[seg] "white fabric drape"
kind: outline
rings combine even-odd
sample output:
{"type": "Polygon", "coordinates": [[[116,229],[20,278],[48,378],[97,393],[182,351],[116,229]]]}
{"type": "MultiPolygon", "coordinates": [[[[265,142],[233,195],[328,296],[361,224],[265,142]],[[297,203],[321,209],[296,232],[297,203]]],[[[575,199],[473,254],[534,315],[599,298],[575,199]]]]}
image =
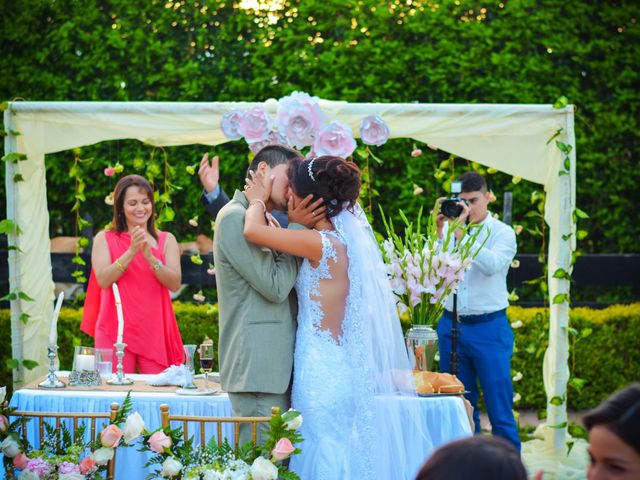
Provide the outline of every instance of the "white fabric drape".
{"type": "MultiPolygon", "coordinates": [[[[216,144],[227,142],[219,126],[222,115],[229,110],[264,105],[270,113],[275,114],[278,102],[272,99],[263,103],[225,102],[208,103],[84,102],[13,102],[5,113],[5,129],[19,131],[22,135],[5,137],[5,153],[18,152],[26,154],[29,160],[13,164],[7,163],[7,217],[17,222],[23,231],[21,236],[10,235],[10,244],[18,246],[22,252],[9,251],[9,263],[11,290],[20,289],[35,298],[35,302],[12,301],[12,341],[14,358],[28,357],[39,361],[41,366],[30,372],[17,371],[16,381],[30,380],[46,372],[46,349],[49,321],[53,311],[53,288],[49,250],[48,223],[44,154],[115,139],[135,139],[155,145],[216,144]],[[24,328],[19,319],[23,311],[31,316],[24,328]],[[23,182],[13,183],[14,173],[22,173],[23,182]]],[[[361,119],[368,115],[379,115],[387,122],[393,138],[413,138],[476,162],[543,185],[547,193],[545,218],[549,226],[549,299],[560,293],[569,293],[568,281],[550,277],[559,266],[570,272],[571,249],[576,239],[563,240],[561,236],[574,231],[571,216],[575,203],[575,148],[572,105],[558,111],[547,105],[379,104],[334,102],[321,100],[321,106],[329,119],[336,119],[350,125],[357,135],[361,119]],[[561,127],[563,131],[561,139],[572,146],[570,175],[558,176],[564,159],[552,141],[548,146],[546,141],[561,127]]],[[[549,347],[544,362],[544,379],[548,398],[564,396],[568,377],[568,341],[567,337],[568,309],[567,303],[551,306],[549,347]]],[[[566,404],[548,408],[550,425],[566,422],[566,404]]],[[[564,447],[565,429],[552,429],[548,437],[549,448],[560,449],[564,447]]]]}

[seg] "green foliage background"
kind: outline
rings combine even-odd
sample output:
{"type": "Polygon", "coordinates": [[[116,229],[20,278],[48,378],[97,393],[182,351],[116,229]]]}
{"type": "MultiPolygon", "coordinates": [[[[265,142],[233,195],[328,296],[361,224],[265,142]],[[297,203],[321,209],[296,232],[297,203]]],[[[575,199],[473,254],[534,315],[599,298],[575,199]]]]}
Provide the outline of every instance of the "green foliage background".
{"type": "MultiPolygon", "coordinates": [[[[578,206],[591,216],[583,227],[590,233],[580,247],[587,252],[636,252],[640,225],[628,219],[640,200],[637,187],[638,126],[640,35],[638,24],[638,4],[634,1],[600,2],[592,0],[443,1],[321,0],[288,0],[276,13],[240,9],[237,2],[150,0],[88,0],[84,1],[22,0],[18,4],[0,2],[0,98],[36,100],[189,101],[257,101],[285,96],[298,89],[326,99],[359,102],[548,103],[565,94],[577,106],[578,206]]],[[[199,183],[184,170],[207,149],[201,145],[157,150],[133,140],[104,143],[75,152],[82,157],[81,174],[90,180],[81,212],[91,214],[96,231],[109,220],[110,210],[102,201],[118,180],[101,175],[105,166],[121,162],[126,172],[149,175],[161,189],[165,178],[161,160],[165,153],[172,167],[171,182],[183,190],[172,190],[172,208],[178,213],[169,228],[183,241],[196,234],[186,220],[202,213],[198,204],[199,183]]],[[[373,213],[380,201],[389,213],[401,208],[411,214],[444,193],[442,183],[465,168],[482,168],[458,158],[441,165],[450,155],[425,148],[422,158],[411,159],[412,141],[395,140],[374,151],[383,164],[371,163],[373,213]],[[423,195],[413,196],[414,184],[425,188],[423,195]]],[[[47,176],[52,235],[73,235],[73,221],[68,214],[74,194],[68,172],[75,153],[62,151],[47,158],[47,176]]],[[[526,216],[540,191],[538,186],[524,182],[514,185],[508,175],[495,173],[488,179],[499,200],[493,210],[501,211],[501,191],[514,191],[514,220],[528,228],[519,238],[521,252],[539,252],[540,238],[530,233],[540,226],[539,218],[526,216]]],[[[214,148],[221,155],[222,183],[229,191],[241,184],[249,150],[240,141],[214,148]]],[[[209,235],[207,216],[201,216],[200,231],[209,235]]],[[[0,190],[0,209],[5,210],[4,192],[0,190]]]]}

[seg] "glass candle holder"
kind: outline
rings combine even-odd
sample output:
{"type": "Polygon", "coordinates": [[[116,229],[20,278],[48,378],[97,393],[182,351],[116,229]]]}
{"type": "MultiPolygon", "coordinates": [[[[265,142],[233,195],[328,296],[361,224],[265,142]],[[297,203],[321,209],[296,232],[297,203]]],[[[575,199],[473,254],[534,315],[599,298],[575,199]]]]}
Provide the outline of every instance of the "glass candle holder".
{"type": "Polygon", "coordinates": [[[102,378],[111,378],[113,371],[113,350],[110,348],[95,348],[96,368],[102,378]]]}
{"type": "Polygon", "coordinates": [[[78,372],[83,371],[96,371],[97,369],[95,350],[93,347],[76,346],[74,352],[73,370],[78,372]]]}

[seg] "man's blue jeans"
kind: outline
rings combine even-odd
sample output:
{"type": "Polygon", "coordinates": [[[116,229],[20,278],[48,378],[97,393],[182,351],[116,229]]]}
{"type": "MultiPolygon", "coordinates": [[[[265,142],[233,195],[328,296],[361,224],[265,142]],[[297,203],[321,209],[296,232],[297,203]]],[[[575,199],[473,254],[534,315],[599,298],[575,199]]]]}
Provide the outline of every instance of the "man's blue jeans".
{"type": "MultiPolygon", "coordinates": [[[[506,315],[501,315],[496,318],[482,323],[458,323],[457,348],[459,362],[457,376],[469,392],[466,397],[474,407],[475,432],[479,434],[481,430],[478,406],[479,393],[478,380],[482,389],[485,403],[492,428],[493,435],[502,437],[511,442],[520,452],[520,441],[516,424],[513,414],[513,387],[511,373],[511,359],[513,351],[514,337],[506,315]]],[[[451,319],[447,316],[442,316],[438,324],[437,331],[439,339],[440,366],[441,372],[450,372],[451,334],[451,319]]]]}

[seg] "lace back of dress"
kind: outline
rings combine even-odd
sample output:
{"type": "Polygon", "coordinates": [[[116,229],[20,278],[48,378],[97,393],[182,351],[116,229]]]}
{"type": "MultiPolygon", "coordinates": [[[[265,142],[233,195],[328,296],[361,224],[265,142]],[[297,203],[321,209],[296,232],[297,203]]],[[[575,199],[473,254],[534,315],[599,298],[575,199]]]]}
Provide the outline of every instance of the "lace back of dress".
{"type": "Polygon", "coordinates": [[[332,234],[328,234],[322,234],[323,248],[323,255],[318,268],[319,278],[317,291],[313,292],[310,297],[312,301],[316,302],[320,309],[318,321],[315,327],[322,332],[327,332],[337,344],[341,344],[344,332],[343,323],[346,311],[346,304],[349,293],[348,259],[345,245],[332,234]]]}

